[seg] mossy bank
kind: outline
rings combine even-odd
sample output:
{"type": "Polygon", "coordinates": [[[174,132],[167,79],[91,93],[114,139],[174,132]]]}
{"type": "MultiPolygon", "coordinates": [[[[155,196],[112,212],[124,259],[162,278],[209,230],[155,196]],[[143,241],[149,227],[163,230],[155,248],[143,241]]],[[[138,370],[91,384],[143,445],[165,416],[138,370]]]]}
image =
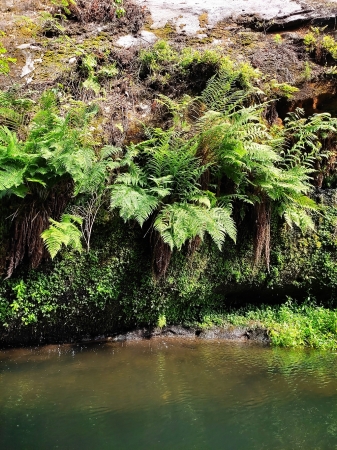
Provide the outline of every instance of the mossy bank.
{"type": "Polygon", "coordinates": [[[1,88],[0,125],[2,130],[1,155],[7,178],[0,187],[0,345],[44,344],[119,335],[145,326],[147,334],[173,331],[171,325],[188,328],[193,335],[227,337],[225,330],[238,327],[231,337],[258,339],[278,345],[335,348],[337,265],[337,211],[335,99],[326,105],[327,96],[335,95],[337,48],[333,29],[328,27],[331,10],[321,24],[290,31],[272,30],[272,23],[229,18],[216,23],[204,13],[198,20],[203,32],[196,35],[182,33],[169,22],[159,29],[148,12],[137,3],[101,1],[102,8],[95,11],[84,2],[44,1],[24,10],[15,2],[6,9],[0,48],[0,84],[1,88]],[[50,223],[62,237],[58,246],[43,235],[50,223]],[[125,200],[132,190],[142,201],[136,213],[125,200]],[[171,225],[179,213],[183,236],[171,225]],[[40,236],[47,240],[48,253],[40,236]],[[191,217],[198,219],[192,227],[191,217]]]}

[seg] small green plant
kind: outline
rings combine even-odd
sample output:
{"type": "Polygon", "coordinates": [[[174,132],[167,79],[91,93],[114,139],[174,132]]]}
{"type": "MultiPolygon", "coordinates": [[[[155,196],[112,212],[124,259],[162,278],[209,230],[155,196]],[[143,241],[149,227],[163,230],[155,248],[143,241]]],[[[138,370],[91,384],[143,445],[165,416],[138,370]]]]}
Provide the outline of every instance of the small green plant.
{"type": "Polygon", "coordinates": [[[152,48],[148,50],[144,49],[141,50],[139,56],[140,61],[143,67],[151,72],[159,70],[161,64],[165,62],[168,63],[173,62],[177,60],[177,52],[175,52],[167,41],[161,40],[156,42],[152,48]]]}
{"type": "Polygon", "coordinates": [[[275,34],[273,38],[274,42],[279,45],[280,44],[281,44],[283,40],[282,41],[282,36],[279,34],[275,34]]]}
{"type": "Polygon", "coordinates": [[[108,65],[104,66],[98,71],[97,75],[101,78],[112,78],[118,75],[119,71],[117,67],[116,68],[116,63],[115,63],[108,65]]]}
{"type": "Polygon", "coordinates": [[[120,18],[124,16],[126,12],[123,6],[123,0],[114,0],[114,4],[116,8],[115,13],[117,18],[120,18]]]}
{"type": "Polygon", "coordinates": [[[325,308],[318,306],[310,300],[300,305],[288,298],[287,302],[279,306],[273,306],[249,307],[237,310],[223,316],[224,321],[235,326],[246,326],[251,328],[258,327],[266,328],[270,338],[272,345],[284,347],[308,347],[335,350],[337,347],[337,310],[325,308]]]}
{"type": "Polygon", "coordinates": [[[330,35],[323,35],[322,33],[326,27],[321,28],[317,27],[311,27],[311,31],[305,35],[303,41],[307,51],[310,52],[315,52],[316,58],[319,62],[325,55],[330,55],[333,59],[337,59],[337,43],[334,38],[330,35]]]}
{"type": "Polygon", "coordinates": [[[42,12],[41,15],[41,26],[44,33],[44,34],[49,33],[51,33],[55,35],[63,35],[65,31],[65,27],[62,26],[57,17],[54,17],[51,13],[47,12],[42,12]]]}
{"type": "Polygon", "coordinates": [[[294,93],[298,92],[299,89],[286,83],[279,83],[275,80],[271,80],[270,85],[272,89],[278,96],[288,98],[286,99],[290,99],[293,97],[294,93]]]}
{"type": "Polygon", "coordinates": [[[311,52],[315,50],[317,43],[317,38],[313,32],[309,32],[304,36],[304,40],[303,41],[307,51],[311,52]]]}
{"type": "Polygon", "coordinates": [[[312,72],[310,64],[307,60],[304,65],[303,78],[305,81],[309,81],[311,78],[311,72],[312,72]]]}
{"type": "MultiPolygon", "coordinates": [[[[10,64],[16,62],[16,59],[4,55],[8,52],[7,51],[6,49],[3,45],[1,41],[0,42],[0,75],[6,75],[9,73],[10,69],[10,64]]],[[[0,31],[0,38],[4,36],[5,36],[5,32],[0,31]]]]}
{"type": "Polygon", "coordinates": [[[334,38],[328,35],[327,35],[323,37],[322,42],[322,48],[326,51],[335,59],[337,59],[337,43],[334,38]]]}
{"type": "Polygon", "coordinates": [[[160,329],[161,329],[166,326],[166,316],[164,314],[160,314],[158,318],[157,325],[160,329]]]}
{"type": "Polygon", "coordinates": [[[83,59],[83,66],[87,71],[88,75],[87,79],[83,82],[83,87],[89,90],[90,90],[94,91],[96,95],[98,95],[100,91],[101,87],[98,81],[95,71],[97,64],[96,58],[94,57],[90,54],[87,54],[83,59]]]}
{"type": "Polygon", "coordinates": [[[52,5],[63,9],[65,13],[65,14],[70,15],[71,13],[70,9],[69,9],[71,5],[76,5],[76,4],[75,0],[50,0],[52,5]]]}

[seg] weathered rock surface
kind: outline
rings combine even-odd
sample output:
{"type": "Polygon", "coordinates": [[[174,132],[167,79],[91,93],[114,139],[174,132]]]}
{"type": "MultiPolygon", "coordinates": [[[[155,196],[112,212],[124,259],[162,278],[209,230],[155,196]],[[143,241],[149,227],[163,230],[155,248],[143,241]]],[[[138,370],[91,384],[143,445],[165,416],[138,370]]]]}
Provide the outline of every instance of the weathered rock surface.
{"type": "Polygon", "coordinates": [[[212,2],[206,2],[202,0],[136,0],[150,11],[152,18],[152,29],[163,28],[166,24],[170,23],[180,32],[191,35],[199,33],[203,27],[212,28],[219,22],[228,20],[244,23],[255,28],[263,29],[288,28],[303,22],[313,21],[333,21],[337,13],[337,2],[333,0],[328,3],[323,0],[317,2],[294,0],[270,0],[266,2],[262,0],[212,0],[212,2]],[[206,14],[207,17],[200,18],[206,14]]]}
{"type": "Polygon", "coordinates": [[[119,341],[129,341],[155,338],[159,337],[200,339],[211,340],[226,340],[248,342],[246,341],[256,342],[264,344],[269,344],[270,340],[266,329],[257,327],[252,328],[235,326],[217,327],[215,326],[210,328],[204,329],[190,327],[190,328],[177,325],[167,326],[161,329],[160,328],[150,329],[149,328],[139,329],[108,338],[108,340],[119,341]]]}

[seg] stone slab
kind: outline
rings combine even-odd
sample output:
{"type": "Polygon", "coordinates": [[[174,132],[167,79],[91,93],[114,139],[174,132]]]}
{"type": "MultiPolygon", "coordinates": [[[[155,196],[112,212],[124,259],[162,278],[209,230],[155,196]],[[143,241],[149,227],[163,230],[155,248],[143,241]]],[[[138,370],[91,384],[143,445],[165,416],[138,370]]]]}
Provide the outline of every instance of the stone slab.
{"type": "Polygon", "coordinates": [[[286,25],[295,23],[326,16],[328,19],[335,17],[334,4],[336,5],[337,0],[333,0],[327,3],[323,0],[315,2],[311,0],[302,1],[298,0],[259,0],[214,0],[206,2],[202,0],[136,0],[140,5],[145,7],[150,11],[153,23],[150,28],[155,29],[163,28],[168,23],[174,26],[179,33],[184,33],[188,35],[194,35],[200,33],[201,28],[199,21],[200,16],[206,13],[208,16],[208,27],[212,28],[219,22],[227,19],[238,21],[245,17],[254,16],[263,22],[274,22],[286,25]]]}

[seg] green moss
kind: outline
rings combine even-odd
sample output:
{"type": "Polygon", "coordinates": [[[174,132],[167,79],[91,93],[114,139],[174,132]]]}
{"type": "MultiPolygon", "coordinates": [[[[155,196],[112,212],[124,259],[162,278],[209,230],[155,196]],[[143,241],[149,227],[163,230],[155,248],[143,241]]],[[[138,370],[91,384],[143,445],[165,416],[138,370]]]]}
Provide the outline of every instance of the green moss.
{"type": "Polygon", "coordinates": [[[173,26],[169,21],[164,27],[160,28],[152,29],[149,25],[145,27],[146,30],[152,32],[160,39],[170,39],[176,32],[175,28],[173,26]]]}
{"type": "Polygon", "coordinates": [[[317,43],[317,39],[316,35],[312,32],[308,32],[304,37],[303,41],[307,51],[313,51],[316,47],[317,43]]]}
{"type": "Polygon", "coordinates": [[[337,290],[337,242],[334,232],[337,216],[335,208],[330,206],[316,233],[301,236],[284,228],[279,234],[275,225],[272,240],[273,244],[270,273],[262,265],[257,269],[253,267],[251,238],[241,239],[240,245],[236,247],[227,242],[222,253],[207,242],[191,255],[184,253],[175,253],[166,278],[156,282],[151,273],[151,260],[141,231],[128,229],[119,221],[111,221],[102,213],[99,224],[96,228],[91,253],[79,255],[65,253],[54,262],[36,271],[22,272],[17,277],[3,282],[0,289],[0,323],[19,329],[34,325],[46,329],[60,325],[65,321],[77,333],[101,333],[143,325],[158,325],[158,317],[165,317],[166,323],[191,325],[201,323],[206,326],[225,324],[266,327],[274,344],[288,346],[306,345],[323,348],[334,348],[336,337],[331,324],[337,313],[333,310],[325,311],[321,307],[289,305],[278,307],[252,308],[233,313],[226,312],[232,303],[227,294],[241,289],[241,298],[251,299],[252,289],[264,291],[272,299],[275,292],[284,292],[277,301],[287,300],[285,287],[293,286],[304,293],[310,290],[318,292],[328,288],[332,297],[337,290]],[[317,325],[311,330],[314,325],[305,322],[306,314],[317,325]],[[96,317],[94,323],[88,323],[89,317],[96,317]]]}

